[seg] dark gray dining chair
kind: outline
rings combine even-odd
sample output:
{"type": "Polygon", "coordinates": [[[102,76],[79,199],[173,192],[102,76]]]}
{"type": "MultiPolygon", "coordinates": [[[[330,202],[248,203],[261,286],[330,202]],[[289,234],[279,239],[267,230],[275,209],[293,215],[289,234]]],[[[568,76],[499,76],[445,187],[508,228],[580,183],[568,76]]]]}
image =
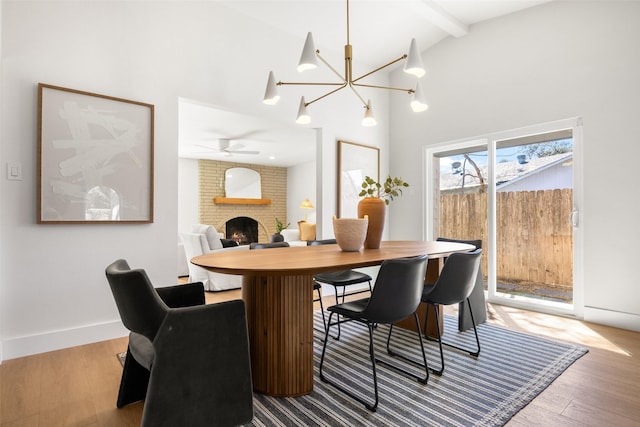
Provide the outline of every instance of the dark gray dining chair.
{"type": "MultiPolygon", "coordinates": [[[[484,288],[484,281],[482,267],[482,263],[479,268],[474,287],[468,299],[468,304],[473,308],[474,318],[474,322],[472,323],[466,303],[460,303],[458,310],[458,328],[461,332],[471,329],[474,324],[476,326],[487,321],[487,307],[484,288]]],[[[475,246],[475,249],[482,249],[482,239],[455,239],[443,237],[438,237],[437,241],[460,243],[469,244],[475,246]]]]}
{"type": "MultiPolygon", "coordinates": [[[[368,283],[368,289],[365,289],[349,292],[349,296],[367,292],[371,294],[372,290],[371,284],[372,278],[368,274],[353,270],[345,270],[335,272],[319,273],[314,276],[314,289],[320,288],[323,283],[334,287],[334,292],[336,304],[345,302],[346,291],[347,287],[365,283],[368,283]],[[341,294],[338,293],[341,289],[341,294]]],[[[320,240],[312,240],[307,242],[307,246],[312,246],[333,244],[337,244],[336,239],[324,239],[320,240]]],[[[337,321],[338,329],[338,333],[334,338],[339,340],[341,331],[340,324],[340,318],[339,315],[337,321]]],[[[325,324],[325,332],[326,330],[326,323],[323,311],[323,321],[325,324]]]]}
{"type": "MultiPolygon", "coordinates": [[[[468,307],[476,343],[476,349],[466,349],[451,343],[443,342],[439,327],[436,328],[441,362],[440,369],[430,368],[430,372],[440,376],[443,372],[445,367],[444,360],[443,345],[467,352],[473,356],[478,356],[480,352],[480,343],[473,316],[473,312],[469,298],[475,284],[481,258],[482,248],[471,252],[455,253],[448,257],[435,284],[425,284],[421,299],[427,306],[424,326],[426,331],[429,314],[434,311],[436,319],[436,325],[440,324],[438,305],[448,305],[466,303],[468,307]]],[[[389,354],[411,361],[410,359],[391,348],[392,331],[390,329],[387,341],[387,350],[389,354]]],[[[417,361],[413,361],[418,365],[422,364],[417,361]]]]}
{"type": "Polygon", "coordinates": [[[175,426],[233,426],[250,422],[253,417],[253,396],[248,334],[244,301],[237,300],[205,305],[204,288],[201,282],[154,289],[144,269],[130,269],[126,260],[120,259],[106,267],[106,275],[124,326],[130,331],[128,347],[116,406],[120,408],[130,403],[143,400],[142,427],[175,426]]]}
{"type": "MultiPolygon", "coordinates": [[[[420,325],[416,311],[420,303],[423,290],[426,267],[426,254],[418,257],[386,260],[382,263],[370,298],[365,298],[335,305],[327,308],[330,313],[319,368],[319,375],[322,381],[326,382],[364,405],[368,410],[375,411],[378,405],[378,386],[376,368],[376,363],[380,363],[404,374],[412,377],[425,384],[428,382],[429,374],[420,325]],[[344,375],[340,382],[330,378],[325,374],[324,366],[327,355],[328,339],[332,323],[332,315],[340,315],[348,318],[367,327],[369,336],[368,350],[372,368],[374,391],[374,399],[372,403],[348,387],[348,374],[344,375]],[[417,336],[422,352],[425,376],[418,376],[398,365],[376,358],[374,350],[374,329],[380,325],[388,325],[392,330],[393,324],[410,316],[414,317],[417,332],[417,336]]],[[[348,364],[342,362],[335,368],[350,369],[348,364]]],[[[357,346],[360,340],[354,340],[357,346]]]]}
{"type": "Polygon", "coordinates": [[[254,242],[250,243],[250,249],[260,249],[277,248],[288,247],[290,246],[288,242],[277,242],[263,243],[254,242]]]}
{"type": "Polygon", "coordinates": [[[439,317],[437,305],[446,305],[467,303],[477,346],[475,350],[468,350],[450,343],[443,342],[440,332],[440,328],[436,328],[438,332],[437,337],[440,352],[441,366],[439,370],[430,369],[434,374],[441,375],[444,370],[444,358],[442,344],[467,352],[473,356],[478,356],[480,352],[480,343],[473,314],[473,310],[469,298],[475,286],[481,260],[482,249],[477,249],[473,252],[461,253],[455,253],[449,256],[437,281],[432,285],[425,285],[422,301],[428,304],[426,312],[425,323],[426,328],[431,305],[436,318],[436,324],[439,325],[439,317]]]}

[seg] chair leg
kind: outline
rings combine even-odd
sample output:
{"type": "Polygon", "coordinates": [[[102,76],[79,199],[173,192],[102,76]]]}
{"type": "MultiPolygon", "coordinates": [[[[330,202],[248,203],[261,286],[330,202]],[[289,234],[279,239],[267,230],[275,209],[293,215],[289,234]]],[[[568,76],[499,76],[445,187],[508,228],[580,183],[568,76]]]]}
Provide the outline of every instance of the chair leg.
{"type": "MultiPolygon", "coordinates": [[[[345,301],[346,286],[342,286],[342,292],[341,301],[339,300],[338,295],[338,285],[334,285],[336,304],[344,303],[345,301]]],[[[340,338],[341,332],[340,324],[346,322],[345,320],[340,320],[340,316],[338,314],[337,326],[338,324],[338,334],[333,338],[337,340],[341,339],[340,338]]],[[[369,292],[371,295],[373,291],[372,289],[371,282],[370,279],[368,282],[369,292]]],[[[367,291],[358,291],[353,294],[361,293],[367,291]]]]}
{"type": "MultiPolygon", "coordinates": [[[[337,321],[338,333],[336,337],[334,337],[337,341],[338,339],[339,341],[341,333],[340,316],[338,313],[337,317],[337,321]]],[[[334,286],[336,304],[340,303],[338,299],[338,287],[334,286]]],[[[342,290],[342,303],[344,303],[345,297],[345,287],[343,287],[342,290]]]]}
{"type": "MultiPolygon", "coordinates": [[[[437,375],[442,375],[445,367],[444,360],[443,350],[442,345],[443,345],[440,330],[440,326],[436,327],[437,333],[437,341],[439,346],[440,358],[441,362],[440,369],[438,370],[431,368],[429,368],[431,372],[437,375]]],[[[429,308],[432,307],[435,315],[435,324],[439,326],[439,316],[438,309],[435,305],[431,304],[427,304],[425,318],[425,323],[424,327],[426,332],[427,330],[428,321],[429,313],[429,308]]]]}
{"type": "MultiPolygon", "coordinates": [[[[345,291],[346,289],[343,285],[342,290],[341,300],[340,302],[338,291],[338,286],[341,286],[339,285],[334,285],[334,293],[336,304],[344,303],[345,301],[345,291]]],[[[340,339],[341,331],[341,323],[348,321],[346,320],[341,320],[341,319],[340,315],[337,315],[337,320],[335,324],[337,325],[338,329],[338,334],[332,338],[336,339],[334,340],[338,340],[340,339]]]]}
{"type": "MultiPolygon", "coordinates": [[[[431,370],[434,374],[441,375],[444,370],[444,360],[442,348],[443,345],[452,348],[465,352],[469,353],[469,355],[476,357],[480,354],[480,343],[474,318],[473,313],[469,299],[466,300],[468,305],[476,342],[477,345],[476,350],[472,350],[468,349],[445,342],[442,339],[439,328],[438,328],[438,335],[437,340],[439,344],[440,349],[441,361],[441,369],[438,371],[431,370]]],[[[427,312],[425,320],[425,331],[426,329],[429,310],[429,307],[433,307],[436,318],[436,324],[439,324],[439,316],[437,308],[430,303],[427,308],[427,312]]]]}
{"type": "Polygon", "coordinates": [[[322,318],[323,322],[324,332],[326,332],[327,326],[324,310],[323,305],[322,299],[321,288],[319,288],[318,290],[317,288],[318,297],[317,301],[318,301],[320,305],[322,318]]]}
{"type": "Polygon", "coordinates": [[[429,370],[427,362],[425,349],[417,313],[414,313],[414,319],[416,324],[416,328],[419,341],[422,358],[422,362],[416,361],[402,354],[396,352],[391,349],[391,339],[393,328],[393,324],[390,325],[387,341],[387,352],[390,356],[399,358],[407,362],[425,369],[425,377],[418,376],[398,366],[389,363],[383,360],[378,359],[377,362],[389,367],[397,371],[414,378],[420,383],[427,384],[429,377],[429,370]]]}
{"type": "Polygon", "coordinates": [[[467,302],[472,323],[475,337],[477,346],[476,345],[476,350],[471,350],[460,347],[444,342],[442,343],[449,347],[457,349],[468,353],[472,356],[477,357],[480,353],[480,343],[474,318],[470,300],[467,298],[466,302],[467,302]]]}
{"type": "Polygon", "coordinates": [[[144,400],[146,396],[150,376],[150,372],[136,361],[133,357],[129,348],[127,348],[127,352],[123,369],[116,406],[119,408],[131,403],[144,400]]]}
{"type": "Polygon", "coordinates": [[[471,302],[468,298],[467,301],[469,308],[470,315],[472,322],[473,327],[476,340],[477,347],[477,351],[473,352],[470,352],[470,356],[471,355],[476,357],[479,356],[481,348],[480,347],[480,343],[477,331],[477,329],[471,306],[471,302]]]}
{"type": "Polygon", "coordinates": [[[378,397],[378,391],[376,365],[376,361],[374,348],[373,331],[374,328],[372,324],[368,322],[366,323],[369,333],[369,354],[372,366],[372,370],[374,386],[374,403],[372,404],[364,399],[363,397],[357,395],[352,391],[346,388],[342,385],[326,377],[323,370],[324,362],[329,335],[331,325],[332,325],[331,321],[334,313],[331,311],[327,325],[327,330],[325,336],[319,369],[319,376],[322,381],[331,385],[352,398],[361,403],[370,411],[375,412],[377,408],[379,400],[378,397]]]}

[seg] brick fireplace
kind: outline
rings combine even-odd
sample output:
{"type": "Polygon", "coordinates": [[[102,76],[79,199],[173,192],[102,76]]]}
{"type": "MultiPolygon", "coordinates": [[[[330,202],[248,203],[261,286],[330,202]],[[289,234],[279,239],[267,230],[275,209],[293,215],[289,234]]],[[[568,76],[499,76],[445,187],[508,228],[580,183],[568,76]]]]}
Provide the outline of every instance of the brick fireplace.
{"type": "Polygon", "coordinates": [[[255,220],[257,224],[257,234],[259,242],[269,242],[271,234],[275,233],[275,217],[286,223],[287,187],[287,168],[274,167],[207,160],[199,160],[199,223],[213,225],[218,231],[225,234],[225,238],[233,238],[227,234],[227,222],[239,217],[245,217],[255,220]],[[214,197],[225,197],[224,184],[225,170],[233,167],[244,167],[252,169],[260,173],[262,185],[262,198],[271,200],[271,204],[265,205],[233,204],[214,204],[214,197]]]}

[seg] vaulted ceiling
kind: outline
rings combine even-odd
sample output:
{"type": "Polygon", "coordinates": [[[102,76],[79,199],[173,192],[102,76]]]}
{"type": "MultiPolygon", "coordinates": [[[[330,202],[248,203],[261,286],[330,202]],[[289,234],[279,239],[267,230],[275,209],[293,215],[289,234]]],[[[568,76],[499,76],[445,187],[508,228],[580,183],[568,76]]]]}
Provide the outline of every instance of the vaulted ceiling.
{"type": "MultiPolygon", "coordinates": [[[[463,37],[473,30],[474,24],[545,3],[552,0],[349,0],[349,41],[353,46],[354,64],[364,64],[368,70],[382,65],[406,52],[411,39],[415,37],[421,52],[448,37],[463,37]]],[[[301,139],[314,140],[310,130],[271,124],[263,120],[226,111],[197,102],[185,101],[180,108],[180,157],[203,158],[279,166],[287,166],[314,159],[313,144],[300,144],[301,139]]],[[[225,6],[264,22],[296,37],[302,38],[312,31],[317,49],[322,50],[341,51],[347,41],[347,0],[264,0],[242,1],[223,1],[225,6]]],[[[292,52],[295,57],[300,52],[292,52]]]]}

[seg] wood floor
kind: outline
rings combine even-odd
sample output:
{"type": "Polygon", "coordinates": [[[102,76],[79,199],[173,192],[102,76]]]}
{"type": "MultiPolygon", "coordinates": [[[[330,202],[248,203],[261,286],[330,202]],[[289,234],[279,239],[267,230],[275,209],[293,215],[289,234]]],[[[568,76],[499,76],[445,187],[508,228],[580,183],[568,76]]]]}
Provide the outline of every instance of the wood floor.
{"type": "MultiPolygon", "coordinates": [[[[640,333],[634,332],[500,306],[494,305],[490,307],[490,322],[515,330],[580,344],[589,347],[590,352],[575,363],[529,405],[517,414],[507,425],[512,427],[531,426],[640,426],[640,333]]],[[[122,338],[6,361],[0,367],[0,426],[40,427],[71,426],[138,426],[141,419],[142,403],[133,404],[121,409],[114,407],[122,370],[115,354],[126,349],[128,339],[122,338]]],[[[241,297],[239,290],[207,294],[207,303],[241,297]]],[[[326,298],[329,305],[334,298],[326,298]]]]}

